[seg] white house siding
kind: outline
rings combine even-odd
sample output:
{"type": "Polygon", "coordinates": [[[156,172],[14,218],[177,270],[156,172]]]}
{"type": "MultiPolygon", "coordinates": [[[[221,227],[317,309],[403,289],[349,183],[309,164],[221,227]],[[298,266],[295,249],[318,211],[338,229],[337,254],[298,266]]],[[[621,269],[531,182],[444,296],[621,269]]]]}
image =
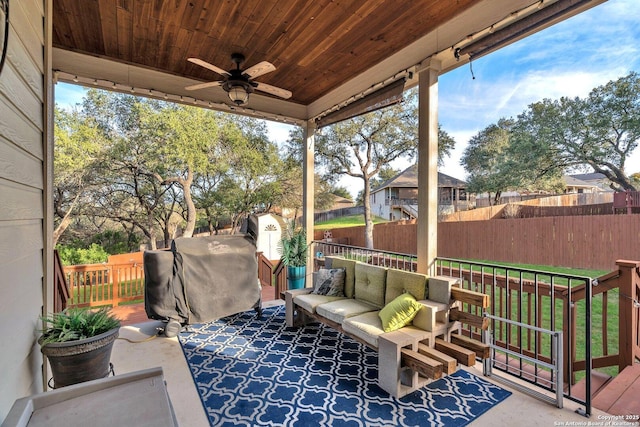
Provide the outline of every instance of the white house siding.
{"type": "Polygon", "coordinates": [[[48,0],[11,0],[10,5],[10,26],[7,58],[0,76],[0,306],[0,334],[2,341],[0,352],[0,420],[4,419],[15,399],[42,390],[42,359],[37,342],[39,316],[42,312],[46,293],[44,289],[45,275],[45,236],[51,231],[44,220],[49,198],[45,193],[48,180],[45,173],[49,158],[48,154],[44,105],[48,99],[45,94],[49,84],[45,83],[51,72],[45,72],[45,5],[48,0]]]}

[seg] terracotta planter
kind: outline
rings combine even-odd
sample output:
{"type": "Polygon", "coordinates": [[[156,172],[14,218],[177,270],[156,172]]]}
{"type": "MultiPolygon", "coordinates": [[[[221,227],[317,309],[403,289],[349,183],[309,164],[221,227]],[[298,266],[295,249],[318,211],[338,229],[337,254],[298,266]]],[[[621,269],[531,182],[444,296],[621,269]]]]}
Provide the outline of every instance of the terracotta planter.
{"type": "Polygon", "coordinates": [[[110,358],[113,344],[119,333],[119,328],[115,328],[102,334],[87,339],[41,345],[41,352],[48,358],[52,372],[54,384],[54,389],[86,381],[108,377],[110,369],[110,358]]]}

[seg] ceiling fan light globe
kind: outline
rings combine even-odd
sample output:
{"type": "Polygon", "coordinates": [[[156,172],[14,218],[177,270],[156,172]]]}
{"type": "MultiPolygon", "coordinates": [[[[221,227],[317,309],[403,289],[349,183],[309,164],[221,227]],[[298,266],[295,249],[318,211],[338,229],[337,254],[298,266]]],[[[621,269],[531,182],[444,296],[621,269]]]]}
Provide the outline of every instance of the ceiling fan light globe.
{"type": "Polygon", "coordinates": [[[232,102],[233,102],[237,105],[243,105],[248,102],[249,94],[245,87],[240,85],[237,85],[230,87],[228,91],[228,95],[232,102]]]}

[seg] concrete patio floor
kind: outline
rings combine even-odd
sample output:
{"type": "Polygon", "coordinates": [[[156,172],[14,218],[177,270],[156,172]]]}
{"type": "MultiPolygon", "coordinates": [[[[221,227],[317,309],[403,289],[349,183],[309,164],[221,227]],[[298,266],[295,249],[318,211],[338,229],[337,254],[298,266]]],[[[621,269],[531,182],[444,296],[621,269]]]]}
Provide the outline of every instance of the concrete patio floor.
{"type": "MultiPolygon", "coordinates": [[[[209,424],[177,338],[158,337],[145,342],[133,343],[120,339],[115,342],[111,359],[116,375],[158,366],[162,367],[168,391],[179,425],[187,427],[207,427],[209,424]]],[[[590,422],[594,425],[603,421],[605,413],[594,408],[590,418],[586,418],[574,412],[581,406],[570,400],[564,399],[564,408],[560,409],[499,383],[495,383],[513,392],[511,396],[471,423],[473,427],[492,426],[551,426],[586,425],[590,422]]],[[[161,324],[155,320],[122,327],[119,336],[134,341],[140,341],[156,333],[161,324]]],[[[477,364],[475,368],[465,368],[477,375],[482,375],[481,365],[477,364]]],[[[266,307],[284,303],[281,301],[270,301],[262,304],[266,307]]],[[[491,378],[483,377],[492,382],[491,378]]]]}

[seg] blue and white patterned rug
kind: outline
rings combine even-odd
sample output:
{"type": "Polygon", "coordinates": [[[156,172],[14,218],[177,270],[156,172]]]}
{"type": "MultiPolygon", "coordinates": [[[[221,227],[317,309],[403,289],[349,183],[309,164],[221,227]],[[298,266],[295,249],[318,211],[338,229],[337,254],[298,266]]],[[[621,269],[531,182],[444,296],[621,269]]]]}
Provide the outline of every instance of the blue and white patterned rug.
{"type": "Polygon", "coordinates": [[[322,324],[313,324],[303,328],[286,328],[283,305],[265,309],[261,319],[257,319],[255,311],[250,311],[209,323],[193,326],[191,331],[180,333],[179,338],[211,426],[464,426],[512,394],[472,374],[459,370],[401,399],[395,399],[377,386],[377,352],[322,324]]]}

